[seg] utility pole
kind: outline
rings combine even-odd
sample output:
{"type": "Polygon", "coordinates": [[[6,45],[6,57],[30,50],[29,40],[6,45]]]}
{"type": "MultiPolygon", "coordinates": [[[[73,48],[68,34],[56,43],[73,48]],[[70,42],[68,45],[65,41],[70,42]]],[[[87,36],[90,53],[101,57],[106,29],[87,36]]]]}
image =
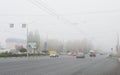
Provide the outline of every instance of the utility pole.
{"type": "Polygon", "coordinates": [[[47,34],[46,39],[44,43],[44,48],[45,54],[48,50],[47,51],[48,45],[48,36],[47,34]]]}
{"type": "Polygon", "coordinates": [[[117,40],[116,51],[118,55],[119,52],[119,34],[117,32],[117,40]]]}
{"type": "Polygon", "coordinates": [[[29,56],[28,51],[28,25],[24,23],[23,25],[22,23],[22,28],[26,28],[26,35],[27,39],[26,37],[26,42],[27,54],[27,58],[29,56]]]}
{"type": "Polygon", "coordinates": [[[27,27],[27,58],[29,56],[28,51],[28,25],[26,25],[27,27]]]}

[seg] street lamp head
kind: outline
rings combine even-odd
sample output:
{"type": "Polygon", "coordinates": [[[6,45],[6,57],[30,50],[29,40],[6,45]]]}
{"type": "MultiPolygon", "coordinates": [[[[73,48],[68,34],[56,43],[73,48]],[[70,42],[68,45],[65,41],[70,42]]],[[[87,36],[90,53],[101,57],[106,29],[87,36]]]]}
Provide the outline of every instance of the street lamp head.
{"type": "Polygon", "coordinates": [[[14,24],[12,22],[10,25],[10,28],[14,28],[14,24]]]}
{"type": "Polygon", "coordinates": [[[26,28],[27,24],[22,24],[22,28],[26,28]]]}

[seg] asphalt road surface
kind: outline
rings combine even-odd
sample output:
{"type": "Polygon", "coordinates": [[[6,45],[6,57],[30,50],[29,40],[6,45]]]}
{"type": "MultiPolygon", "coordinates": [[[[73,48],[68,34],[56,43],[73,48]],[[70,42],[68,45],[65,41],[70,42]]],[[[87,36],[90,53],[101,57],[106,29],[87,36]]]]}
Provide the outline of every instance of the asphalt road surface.
{"type": "Polygon", "coordinates": [[[120,62],[119,62],[114,58],[108,57],[104,55],[97,55],[97,57],[87,57],[84,59],[76,59],[75,57],[69,56],[61,56],[57,58],[43,57],[37,57],[21,58],[1,58],[0,61],[0,75],[120,75],[120,62]]]}

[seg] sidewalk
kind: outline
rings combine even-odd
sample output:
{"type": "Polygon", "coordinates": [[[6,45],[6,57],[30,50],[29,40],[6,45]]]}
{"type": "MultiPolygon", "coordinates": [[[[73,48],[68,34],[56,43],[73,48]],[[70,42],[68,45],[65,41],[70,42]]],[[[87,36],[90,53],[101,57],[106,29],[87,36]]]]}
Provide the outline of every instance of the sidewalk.
{"type": "Polygon", "coordinates": [[[119,63],[120,62],[120,58],[118,58],[119,63]]]}

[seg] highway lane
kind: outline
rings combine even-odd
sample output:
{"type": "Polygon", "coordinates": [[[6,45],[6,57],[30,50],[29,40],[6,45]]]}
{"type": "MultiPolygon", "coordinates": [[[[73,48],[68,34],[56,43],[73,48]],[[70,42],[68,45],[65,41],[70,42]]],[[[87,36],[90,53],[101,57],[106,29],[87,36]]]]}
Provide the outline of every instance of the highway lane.
{"type": "MultiPolygon", "coordinates": [[[[103,56],[98,55],[98,56],[94,58],[93,56],[93,58],[87,57],[84,59],[76,59],[75,57],[67,56],[61,56],[57,58],[43,57],[38,57],[22,58],[14,58],[0,59],[0,75],[108,75],[106,74],[111,75],[115,75],[117,74],[112,74],[113,72],[118,71],[114,69],[120,68],[119,67],[119,63],[116,59],[110,58],[106,56],[102,55],[103,56]],[[111,71],[112,73],[110,73],[111,71]]],[[[120,75],[119,72],[118,74],[120,75]]]]}

